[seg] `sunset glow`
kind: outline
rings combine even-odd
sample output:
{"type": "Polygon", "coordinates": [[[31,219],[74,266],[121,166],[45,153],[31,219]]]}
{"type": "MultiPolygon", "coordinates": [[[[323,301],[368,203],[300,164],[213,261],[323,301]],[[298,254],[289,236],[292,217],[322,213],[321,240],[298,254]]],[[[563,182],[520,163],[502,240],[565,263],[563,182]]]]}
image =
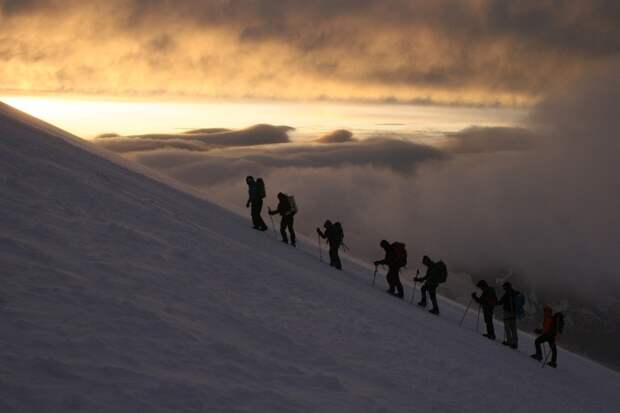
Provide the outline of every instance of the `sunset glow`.
{"type": "Polygon", "coordinates": [[[178,133],[187,130],[212,127],[236,129],[262,123],[295,127],[293,138],[314,138],[323,133],[342,128],[350,129],[360,137],[385,133],[429,135],[456,131],[474,124],[489,126],[512,126],[525,116],[526,110],[503,108],[468,108],[394,104],[363,104],[316,102],[239,101],[172,101],[154,102],[146,100],[134,100],[57,97],[0,96],[0,100],[87,139],[106,133],[115,133],[123,135],[154,133],[178,133]]]}

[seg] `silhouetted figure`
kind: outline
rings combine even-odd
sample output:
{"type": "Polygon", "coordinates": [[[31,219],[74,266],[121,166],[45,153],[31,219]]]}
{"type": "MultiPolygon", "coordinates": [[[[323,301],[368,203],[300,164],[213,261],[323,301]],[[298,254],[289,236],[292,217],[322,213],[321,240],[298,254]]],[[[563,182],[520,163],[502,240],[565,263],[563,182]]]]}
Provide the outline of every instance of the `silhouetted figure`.
{"type": "Polygon", "coordinates": [[[375,266],[380,265],[388,265],[388,272],[386,276],[386,279],[389,286],[387,292],[402,299],[404,296],[404,290],[399,276],[399,272],[402,267],[406,266],[407,262],[407,254],[404,243],[396,242],[390,244],[387,240],[382,240],[380,245],[385,251],[385,259],[374,262],[375,266]]]}
{"type": "Polygon", "coordinates": [[[341,263],[339,256],[339,250],[341,245],[343,241],[344,235],[341,224],[337,222],[333,225],[330,220],[326,220],[324,224],[324,233],[317,227],[317,232],[320,237],[327,240],[329,247],[330,265],[334,267],[339,270],[343,269],[342,268],[341,263]]]}
{"type": "Polygon", "coordinates": [[[288,229],[290,236],[290,242],[292,246],[296,247],[296,238],[293,226],[294,224],[294,217],[296,210],[290,201],[288,196],[281,192],[277,194],[278,200],[278,205],[276,210],[268,210],[269,215],[281,214],[281,220],[280,231],[282,238],[282,242],[288,243],[289,241],[286,230],[288,229]]]}
{"type": "Polygon", "coordinates": [[[261,216],[261,214],[263,203],[263,199],[265,196],[265,187],[262,178],[258,178],[256,182],[252,176],[246,177],[246,182],[248,186],[248,190],[249,196],[246,204],[246,208],[251,206],[251,216],[253,224],[253,228],[262,231],[266,231],[268,228],[261,216]]]}
{"type": "Polygon", "coordinates": [[[481,306],[483,313],[486,326],[487,332],[484,336],[490,339],[494,340],[496,336],[493,323],[493,315],[494,309],[497,304],[497,298],[495,289],[489,286],[485,280],[481,280],[475,285],[483,291],[479,298],[476,293],[472,293],[472,298],[481,306]]]}
{"type": "Polygon", "coordinates": [[[541,344],[547,342],[551,350],[551,361],[546,364],[556,369],[557,365],[557,349],[555,341],[558,334],[562,332],[563,328],[563,313],[558,313],[554,314],[552,308],[545,304],[544,311],[543,329],[535,329],[535,333],[539,335],[535,341],[536,353],[530,356],[538,361],[542,361],[542,355],[541,344]]]}
{"type": "Polygon", "coordinates": [[[505,282],[503,285],[504,293],[498,304],[503,306],[503,318],[506,340],[501,343],[514,349],[518,349],[518,332],[516,320],[517,316],[516,301],[518,292],[513,289],[510,282],[505,282]]]}
{"type": "Polygon", "coordinates": [[[418,277],[414,278],[414,281],[425,282],[421,289],[422,298],[418,305],[425,308],[427,304],[427,292],[430,297],[432,305],[432,309],[428,311],[438,316],[439,312],[436,295],[436,290],[440,283],[446,282],[447,273],[447,269],[445,265],[442,261],[434,262],[429,257],[425,255],[422,260],[422,262],[427,268],[426,275],[423,277],[418,277]]]}

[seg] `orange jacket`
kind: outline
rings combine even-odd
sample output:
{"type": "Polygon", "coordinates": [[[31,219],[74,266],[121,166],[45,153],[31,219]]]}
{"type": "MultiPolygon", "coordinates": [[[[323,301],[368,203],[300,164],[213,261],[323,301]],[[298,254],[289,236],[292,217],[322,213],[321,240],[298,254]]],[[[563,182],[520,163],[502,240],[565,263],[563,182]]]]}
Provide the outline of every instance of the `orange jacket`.
{"type": "Polygon", "coordinates": [[[544,310],[543,331],[543,333],[547,333],[552,331],[554,327],[555,322],[555,318],[553,314],[552,309],[548,307],[547,306],[544,310]]]}

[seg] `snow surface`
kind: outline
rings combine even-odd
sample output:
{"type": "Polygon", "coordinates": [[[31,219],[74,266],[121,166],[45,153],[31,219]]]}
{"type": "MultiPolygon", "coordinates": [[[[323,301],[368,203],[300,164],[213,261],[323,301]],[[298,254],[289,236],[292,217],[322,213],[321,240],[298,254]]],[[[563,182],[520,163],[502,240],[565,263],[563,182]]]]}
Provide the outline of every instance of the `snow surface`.
{"type": "Polygon", "coordinates": [[[463,329],[457,326],[464,308],[443,299],[439,318],[386,294],[382,275],[373,289],[370,285],[371,269],[345,259],[345,272],[339,273],[318,260],[315,244],[301,241],[299,250],[282,244],[270,233],[252,231],[248,219],[140,173],[107,154],[59,130],[0,104],[0,183],[2,187],[0,226],[0,299],[0,412],[495,412],[617,412],[620,408],[620,374],[564,350],[559,353],[559,369],[542,368],[527,356],[534,350],[530,336],[521,335],[521,351],[515,352],[482,338],[475,330],[475,313],[471,313],[463,329]]]}

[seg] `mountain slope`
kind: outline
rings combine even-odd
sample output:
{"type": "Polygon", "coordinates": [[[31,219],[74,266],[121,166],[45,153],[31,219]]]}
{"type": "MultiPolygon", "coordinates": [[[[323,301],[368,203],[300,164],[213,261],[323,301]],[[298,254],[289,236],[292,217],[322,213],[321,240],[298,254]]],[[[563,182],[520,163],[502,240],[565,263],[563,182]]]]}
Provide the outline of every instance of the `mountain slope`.
{"type": "Polygon", "coordinates": [[[0,109],[0,182],[2,189],[0,224],[0,263],[2,270],[0,332],[0,412],[354,412],[430,411],[449,412],[510,411],[613,412],[620,404],[620,382],[618,374],[580,357],[561,351],[558,370],[542,369],[526,355],[532,351],[531,337],[522,337],[522,352],[513,352],[481,338],[470,328],[457,328],[462,308],[443,301],[440,319],[382,293],[383,279],[377,288],[369,287],[369,269],[347,261],[342,274],[319,262],[308,243],[295,250],[277,241],[272,235],[251,230],[246,219],[130,169],[63,132],[2,105],[0,109]]]}

